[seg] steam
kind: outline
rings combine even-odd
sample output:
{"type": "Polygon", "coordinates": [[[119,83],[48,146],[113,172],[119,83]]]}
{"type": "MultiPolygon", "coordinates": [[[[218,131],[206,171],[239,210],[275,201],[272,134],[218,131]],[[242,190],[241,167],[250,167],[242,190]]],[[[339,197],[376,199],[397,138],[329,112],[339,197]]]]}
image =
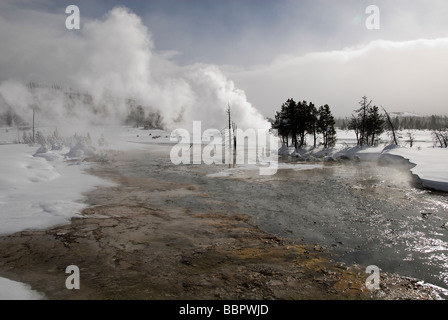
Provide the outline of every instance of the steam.
{"type": "Polygon", "coordinates": [[[237,89],[232,81],[226,78],[218,66],[201,64],[182,66],[176,65],[169,56],[155,51],[151,35],[137,15],[122,7],[115,7],[101,20],[84,21],[81,30],[66,30],[60,15],[46,15],[45,20],[39,19],[43,13],[32,11],[25,12],[27,16],[32,18],[15,23],[0,12],[0,43],[8,43],[8,47],[0,56],[0,113],[10,107],[23,119],[30,119],[31,108],[37,108],[41,120],[53,125],[68,125],[76,127],[80,124],[120,123],[129,112],[128,99],[134,99],[148,111],[159,111],[166,129],[172,129],[191,126],[193,121],[201,120],[204,127],[221,129],[226,126],[226,109],[229,104],[232,112],[232,120],[241,128],[267,128],[268,124],[260,113],[248,102],[244,91],[237,89]],[[36,88],[26,86],[30,81],[42,85],[36,88]],[[28,31],[34,38],[23,39],[28,31]],[[55,84],[63,89],[51,87],[55,84]],[[7,23],[9,28],[3,28],[7,23]]]}

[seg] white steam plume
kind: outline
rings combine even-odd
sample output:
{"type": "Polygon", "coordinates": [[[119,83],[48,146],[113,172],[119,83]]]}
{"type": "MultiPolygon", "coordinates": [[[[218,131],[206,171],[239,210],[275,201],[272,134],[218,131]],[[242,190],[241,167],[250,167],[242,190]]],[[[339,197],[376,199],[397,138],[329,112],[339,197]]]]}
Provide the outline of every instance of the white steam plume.
{"type": "Polygon", "coordinates": [[[109,123],[123,119],[129,111],[125,101],[131,98],[161,114],[166,127],[170,129],[191,126],[192,121],[201,120],[204,127],[221,129],[227,124],[225,111],[229,103],[232,110],[232,119],[241,128],[265,128],[269,127],[263,116],[248,102],[244,92],[235,88],[234,83],[225,77],[217,66],[199,64],[182,67],[175,64],[170,59],[154,50],[151,36],[139,17],[125,8],[115,7],[101,20],[84,21],[81,30],[66,30],[60,15],[54,15],[30,10],[23,13],[27,18],[17,22],[6,16],[11,9],[5,4],[0,12],[0,43],[8,44],[7,49],[0,49],[0,95],[22,118],[29,119],[30,107],[35,104],[47,120],[55,125],[104,122],[109,123]],[[84,96],[72,95],[68,98],[63,92],[48,87],[31,90],[24,84],[30,81],[42,84],[53,84],[73,88],[75,92],[91,94],[92,100],[87,102],[84,96]]]}

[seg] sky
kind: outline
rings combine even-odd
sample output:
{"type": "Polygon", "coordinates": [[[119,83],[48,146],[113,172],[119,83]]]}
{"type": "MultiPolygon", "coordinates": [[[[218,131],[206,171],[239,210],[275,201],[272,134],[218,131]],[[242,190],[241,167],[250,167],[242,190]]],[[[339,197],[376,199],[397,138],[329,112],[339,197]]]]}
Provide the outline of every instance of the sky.
{"type": "Polygon", "coordinates": [[[425,115],[447,114],[448,54],[448,2],[444,0],[402,0],[388,1],[339,0],[150,0],[146,1],[84,0],[0,0],[0,91],[8,102],[25,95],[13,96],[10,91],[21,92],[15,84],[31,80],[66,85],[92,91],[101,100],[108,94],[107,90],[136,97],[164,112],[171,126],[181,114],[189,122],[199,115],[205,118],[217,118],[209,124],[218,126],[227,103],[233,107],[238,121],[255,114],[273,117],[287,99],[312,101],[316,105],[329,104],[334,115],[343,117],[351,115],[364,95],[391,112],[407,111],[425,115]],[[81,23],[79,30],[67,30],[65,8],[71,4],[79,6],[81,23]],[[379,29],[369,30],[365,24],[371,13],[365,13],[369,4],[379,8],[379,29]]]}

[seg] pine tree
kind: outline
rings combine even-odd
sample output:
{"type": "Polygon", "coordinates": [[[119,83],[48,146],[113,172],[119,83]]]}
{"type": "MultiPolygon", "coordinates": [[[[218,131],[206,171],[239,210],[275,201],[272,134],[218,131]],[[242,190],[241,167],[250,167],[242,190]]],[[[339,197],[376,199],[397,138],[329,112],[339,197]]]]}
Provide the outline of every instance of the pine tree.
{"type": "Polygon", "coordinates": [[[375,140],[384,130],[384,120],[383,116],[379,112],[379,108],[376,106],[371,106],[372,101],[368,102],[367,98],[365,95],[360,102],[361,108],[354,111],[358,114],[354,117],[350,123],[350,128],[354,130],[356,134],[359,147],[360,146],[367,145],[367,146],[375,144],[375,140]]]}
{"type": "Polygon", "coordinates": [[[283,143],[289,146],[289,136],[293,136],[293,125],[292,121],[295,116],[296,103],[293,99],[289,99],[281,105],[281,110],[276,112],[275,118],[271,128],[278,130],[278,134],[282,139],[283,143]]]}
{"type": "Polygon", "coordinates": [[[336,140],[335,120],[331,113],[329,106],[325,105],[318,110],[312,102],[308,103],[306,101],[296,102],[291,98],[281,105],[281,110],[276,112],[275,118],[271,125],[273,129],[277,129],[279,135],[282,139],[283,143],[289,146],[289,137],[291,137],[291,143],[296,150],[302,148],[306,143],[306,135],[309,134],[313,135],[315,147],[317,143],[317,134],[324,134],[324,145],[327,147],[333,146],[336,140]]]}
{"type": "Polygon", "coordinates": [[[325,106],[321,106],[318,111],[317,132],[323,135],[323,144],[326,149],[335,145],[336,139],[336,133],[334,125],[335,125],[335,120],[331,112],[330,107],[326,104],[325,106]]]}
{"type": "Polygon", "coordinates": [[[318,126],[319,112],[313,103],[310,102],[309,107],[309,114],[308,125],[310,133],[311,135],[312,133],[314,141],[313,143],[314,149],[316,146],[317,140],[318,126]]]}
{"type": "Polygon", "coordinates": [[[377,106],[373,106],[368,109],[368,113],[366,121],[366,134],[367,144],[372,146],[375,145],[375,139],[379,137],[384,131],[384,120],[383,116],[379,113],[379,109],[377,106]]]}
{"type": "Polygon", "coordinates": [[[305,140],[306,134],[309,128],[309,109],[308,105],[306,101],[302,101],[304,102],[298,102],[297,105],[296,110],[295,121],[294,122],[296,131],[296,135],[298,135],[300,139],[300,142],[296,140],[295,148],[297,149],[302,148],[305,144],[305,140]]]}

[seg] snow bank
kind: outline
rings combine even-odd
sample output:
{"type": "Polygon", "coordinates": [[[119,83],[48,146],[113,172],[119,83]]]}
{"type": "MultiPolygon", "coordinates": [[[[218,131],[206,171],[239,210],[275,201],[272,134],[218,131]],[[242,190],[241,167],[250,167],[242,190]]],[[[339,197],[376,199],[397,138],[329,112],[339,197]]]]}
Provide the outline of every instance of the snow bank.
{"type": "Polygon", "coordinates": [[[29,286],[25,284],[0,277],[0,300],[40,300],[45,298],[44,296],[36,291],[32,290],[29,286]]]}
{"type": "Polygon", "coordinates": [[[72,217],[76,215],[87,206],[81,202],[83,193],[87,192],[96,186],[112,184],[82,171],[90,165],[82,163],[70,165],[65,159],[64,154],[67,150],[52,151],[36,154],[36,147],[30,147],[26,145],[0,145],[0,165],[2,173],[0,177],[0,234],[4,235],[28,229],[41,229],[69,222],[72,217]]]}
{"type": "MultiPolygon", "coordinates": [[[[87,206],[81,202],[83,193],[87,192],[97,186],[113,184],[83,172],[89,165],[82,162],[67,162],[68,150],[63,149],[50,151],[43,147],[38,148],[25,145],[9,144],[11,145],[0,145],[0,235],[5,235],[29,229],[41,229],[67,223],[83,209],[87,206]]],[[[24,300],[35,299],[43,299],[44,296],[30,289],[27,285],[0,277],[0,299],[24,300]]]]}
{"type": "MultiPolygon", "coordinates": [[[[13,144],[15,140],[19,140],[21,132],[13,128],[1,128],[0,157],[0,235],[5,235],[29,229],[44,229],[69,222],[72,217],[79,216],[79,212],[87,206],[81,202],[83,194],[97,186],[108,186],[114,184],[85,173],[84,169],[90,165],[81,161],[84,157],[92,155],[101,150],[95,148],[80,140],[69,148],[46,145],[38,147],[32,147],[22,144],[13,144]]],[[[101,145],[106,148],[111,148],[125,151],[134,148],[144,147],[145,143],[169,143],[169,132],[158,130],[145,130],[121,127],[97,127],[98,132],[93,132],[92,137],[102,141],[101,145]]],[[[24,300],[45,299],[45,296],[31,289],[28,285],[0,277],[0,300],[24,300]]],[[[52,133],[55,128],[38,128],[46,135],[52,133]]]]}
{"type": "MultiPolygon", "coordinates": [[[[101,152],[105,147],[124,151],[136,148],[144,148],[146,143],[171,143],[169,139],[170,133],[162,130],[146,130],[117,126],[92,128],[90,135],[94,144],[98,140],[97,148],[93,147],[80,137],[68,148],[61,145],[47,144],[37,147],[14,143],[19,140],[23,132],[13,128],[0,128],[0,235],[5,235],[25,230],[36,229],[43,229],[63,224],[69,223],[70,219],[77,216],[86,206],[82,201],[84,193],[98,186],[110,186],[114,184],[83,172],[91,165],[82,161],[85,157],[101,152]]],[[[42,299],[44,296],[32,290],[25,284],[0,277],[0,300],[10,299],[15,300],[42,299]]],[[[53,133],[54,127],[39,127],[45,137],[53,133]]]]}
{"type": "Polygon", "coordinates": [[[448,149],[434,148],[400,148],[387,149],[383,153],[401,157],[416,165],[411,170],[411,172],[419,177],[424,187],[439,191],[448,192],[448,149]]]}

